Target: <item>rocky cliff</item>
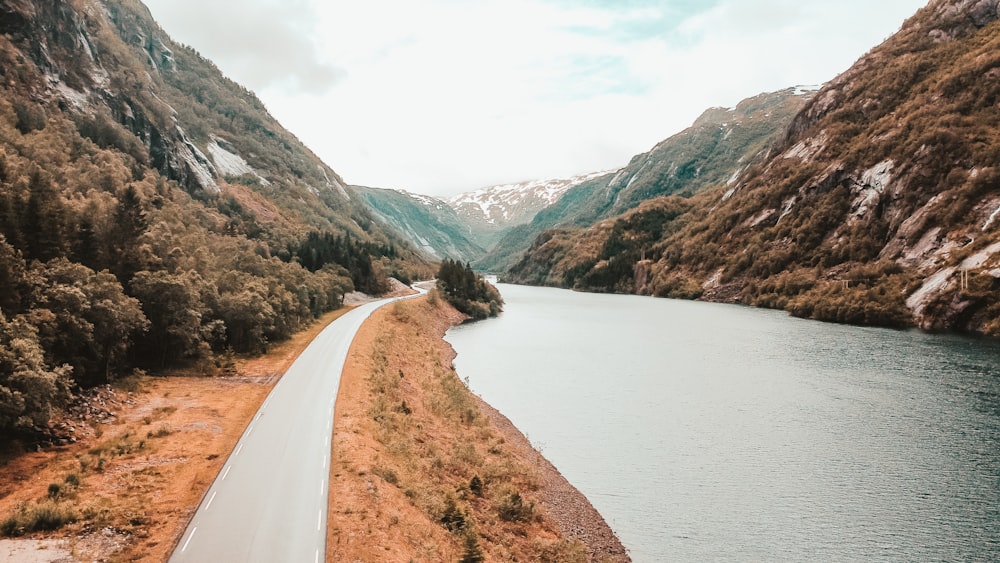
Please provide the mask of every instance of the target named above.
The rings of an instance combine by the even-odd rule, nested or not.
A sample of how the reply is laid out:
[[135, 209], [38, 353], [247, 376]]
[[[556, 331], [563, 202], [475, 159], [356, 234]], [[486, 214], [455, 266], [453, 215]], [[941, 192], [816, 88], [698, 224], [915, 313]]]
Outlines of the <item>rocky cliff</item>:
[[[659, 295], [733, 301], [787, 309], [798, 315], [835, 321], [1000, 333], [1000, 236], [996, 219], [1000, 210], [1000, 4], [996, 0], [935, 0], [905, 23], [900, 31], [821, 89], [795, 118], [764, 161], [744, 172], [736, 182], [719, 185], [692, 199], [687, 210], [672, 202], [654, 203], [583, 232], [557, 232], [540, 239], [513, 272], [516, 279], [616, 291], [637, 291]], [[643, 259], [650, 260], [646, 285], [636, 286], [633, 267]]]

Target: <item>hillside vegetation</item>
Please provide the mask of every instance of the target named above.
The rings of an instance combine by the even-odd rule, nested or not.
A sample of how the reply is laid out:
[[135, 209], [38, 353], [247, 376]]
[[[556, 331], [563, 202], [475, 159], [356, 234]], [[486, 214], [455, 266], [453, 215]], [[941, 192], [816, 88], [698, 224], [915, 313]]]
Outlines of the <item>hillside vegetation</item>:
[[762, 94], [742, 101], [733, 109], [717, 108], [708, 109], [687, 129], [659, 143], [648, 152], [636, 156], [619, 171], [590, 179], [567, 191], [558, 201], [537, 213], [530, 223], [511, 229], [485, 257], [475, 262], [478, 268], [490, 271], [505, 271], [511, 268], [539, 235], [548, 229], [576, 229], [586, 227], [636, 208], [645, 201], [660, 196], [674, 195], [689, 197], [711, 187], [735, 182], [743, 172], [766, 157], [771, 146], [778, 141], [796, 114], [815, 92], [793, 88], [777, 92]]
[[172, 43], [135, 0], [73, 0], [65, 2], [17, 1], [0, 4], [0, 406], [0, 431], [37, 428], [76, 389], [106, 382], [137, 367], [156, 369], [178, 361], [192, 361], [211, 373], [219, 356], [232, 352], [257, 353], [312, 322], [321, 313], [340, 306], [344, 293], [356, 289], [378, 294], [388, 274], [422, 278], [433, 273], [410, 246], [381, 228], [341, 179], [269, 116], [255, 95], [223, 77], [215, 67], [192, 50]]
[[377, 218], [412, 242], [413, 245], [435, 259], [442, 260], [447, 258], [465, 261], [475, 260], [486, 251], [477, 243], [471, 229], [448, 203], [439, 199], [398, 190], [373, 188], [354, 186], [354, 188], [368, 204]]
[[765, 161], [751, 168], [730, 186], [719, 184], [684, 203], [669, 199], [650, 200], [644, 206], [586, 230], [546, 232], [510, 273], [513, 280], [603, 291], [624, 291], [663, 296], [730, 301], [787, 309], [796, 315], [839, 322], [963, 330], [1000, 335], [1000, 271], [997, 217], [1000, 203], [1000, 1], [974, 1], [935, 0], [905, 23], [900, 31], [818, 92], [798, 115]]

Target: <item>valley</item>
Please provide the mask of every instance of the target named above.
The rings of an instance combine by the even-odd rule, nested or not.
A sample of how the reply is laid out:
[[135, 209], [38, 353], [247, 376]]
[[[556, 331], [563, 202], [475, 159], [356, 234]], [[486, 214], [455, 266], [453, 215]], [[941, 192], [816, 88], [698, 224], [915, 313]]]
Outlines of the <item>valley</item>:
[[[875, 553], [902, 559], [990, 559], [996, 552], [996, 345], [1000, 324], [1000, 0], [930, 0], [883, 40], [816, 87], [775, 85], [687, 115], [685, 128], [647, 133], [681, 114], [686, 91], [702, 87], [669, 63], [713, 32], [703, 24], [745, 13], [728, 1], [681, 16], [681, 5], [546, 7], [512, 26], [524, 34], [479, 61], [474, 19], [429, 41], [417, 21], [441, 7], [398, 6], [406, 33], [367, 52], [364, 37], [393, 27], [381, 24], [355, 36], [364, 9], [305, 2], [278, 16], [256, 2], [191, 10], [185, 27], [270, 22], [238, 41], [216, 26], [208, 48], [252, 60], [260, 96], [192, 46], [173, 40], [140, 0], [0, 0], [0, 537], [0, 555], [24, 561], [181, 559], [188, 545], [194, 558], [281, 560], [281, 540], [209, 542], [195, 508], [212, 504], [261, 407], [280, 382], [311, 387], [282, 411], [283, 436], [253, 450], [255, 481], [285, 481], [305, 499], [285, 517], [262, 503], [269, 494], [225, 493], [234, 513], [263, 521], [314, 560], [543, 561], [854, 559]], [[341, 149], [336, 170], [274, 116], [302, 122], [304, 118]], [[362, 325], [350, 311], [363, 303], [409, 292], [411, 282], [435, 279], [427, 296], [384, 306]], [[396, 72], [354, 102], [358, 115], [379, 109], [360, 132], [340, 110], [387, 61]], [[340, 154], [349, 165], [420, 172], [352, 178], [338, 173]], [[324, 360], [295, 372], [291, 364], [314, 339]], [[529, 71], [514, 62], [527, 44], [549, 65]], [[321, 329], [345, 315], [361, 328], [321, 339]], [[830, 6], [815, 6], [753, 22], [765, 27]], [[308, 477], [292, 454], [330, 463]], [[620, 130], [642, 134], [648, 149], [621, 141]], [[533, 180], [518, 167], [562, 173]], [[213, 557], [196, 550], [236, 549]]]

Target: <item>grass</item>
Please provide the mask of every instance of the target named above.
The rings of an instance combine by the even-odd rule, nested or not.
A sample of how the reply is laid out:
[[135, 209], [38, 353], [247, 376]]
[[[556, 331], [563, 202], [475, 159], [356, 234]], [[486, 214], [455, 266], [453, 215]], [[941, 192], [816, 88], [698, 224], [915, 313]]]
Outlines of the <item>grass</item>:
[[0, 523], [0, 534], [10, 537], [15, 537], [39, 531], [49, 531], [58, 529], [79, 519], [79, 515], [72, 507], [53, 499], [46, 499], [30, 503], [22, 503], [16, 508], [14, 513], [10, 515]]
[[394, 304], [385, 316], [389, 319], [371, 342], [367, 379], [370, 396], [367, 412], [375, 439], [382, 447], [368, 471], [399, 490], [410, 503], [451, 534], [455, 551], [463, 561], [482, 561], [484, 556], [501, 560], [528, 558], [554, 561], [580, 561], [579, 544], [564, 541], [524, 548], [507, 545], [513, 537], [525, 538], [544, 521], [532, 496], [538, 485], [532, 469], [504, 446], [504, 438], [491, 426], [476, 399], [441, 354], [437, 342], [425, 335], [435, 332], [426, 323], [444, 303], [430, 304], [427, 299]]
[[48, 485], [45, 496], [34, 501], [17, 505], [12, 513], [0, 522], [0, 535], [11, 537], [42, 531], [52, 531], [80, 521], [96, 525], [120, 520], [122, 510], [129, 513], [123, 518], [129, 526], [137, 526], [146, 520], [141, 508], [141, 503], [133, 502], [126, 508], [110, 508], [100, 499], [89, 499], [85, 502], [79, 498], [78, 492], [84, 484], [86, 475], [104, 472], [106, 464], [114, 458], [130, 456], [146, 450], [146, 440], [137, 440], [132, 431], [126, 430], [122, 434], [101, 443], [85, 453], [76, 455], [80, 470], [67, 473], [61, 483], [53, 482]]

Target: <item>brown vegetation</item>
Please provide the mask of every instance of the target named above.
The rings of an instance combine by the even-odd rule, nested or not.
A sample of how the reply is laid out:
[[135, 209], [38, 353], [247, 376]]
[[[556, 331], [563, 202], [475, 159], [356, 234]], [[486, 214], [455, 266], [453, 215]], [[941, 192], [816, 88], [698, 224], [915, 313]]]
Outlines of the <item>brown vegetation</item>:
[[[440, 339], [447, 327], [465, 318], [435, 296], [393, 305], [376, 313], [364, 327], [352, 347], [337, 403], [331, 469], [330, 516], [327, 559], [334, 561], [374, 560], [415, 561], [546, 561], [627, 560], [625, 552], [595, 510], [549, 465], [505, 419], [471, 394], [451, 367], [454, 351]], [[571, 535], [570, 528], [584, 529], [583, 534]]]
[[[437, 298], [388, 306], [366, 323], [353, 345], [338, 397], [331, 479], [328, 560], [474, 560], [477, 553], [487, 560], [626, 561], [627, 555], [618, 540], [586, 499], [551, 466], [504, 417], [470, 393], [450, 368], [453, 351], [440, 338], [448, 326], [465, 318]], [[17, 548], [46, 562], [68, 551], [78, 560], [166, 560], [203, 495], [271, 386], [319, 331], [344, 311], [338, 311], [257, 359], [234, 358], [227, 377], [170, 376], [129, 379], [91, 393], [70, 416], [60, 418], [55, 428], [66, 436], [61, 445], [31, 453], [5, 441], [0, 455], [0, 527], [5, 534], [34, 540], [62, 538], [63, 544], [25, 542]]]
[[[720, 185], [692, 197], [681, 215], [643, 221], [640, 209], [580, 231], [545, 233], [512, 271], [514, 281], [564, 286], [587, 290], [646, 293], [666, 297], [738, 300], [749, 304], [784, 308], [797, 315], [830, 321], [893, 326], [910, 325], [998, 334], [996, 316], [1000, 293], [1000, 255], [994, 250], [968, 264], [962, 261], [1000, 240], [998, 164], [1000, 160], [1000, 26], [994, 2], [966, 3], [936, 0], [908, 21], [898, 34], [876, 48], [818, 92], [794, 120], [767, 160], [747, 170], [733, 186]], [[907, 304], [924, 280], [949, 269], [973, 269], [977, 282], [965, 288], [958, 280], [937, 284]], [[644, 258], [655, 262], [637, 269]]]
[[35, 538], [67, 538], [69, 549], [78, 560], [166, 560], [198, 503], [273, 384], [321, 329], [348, 310], [343, 309], [325, 315], [320, 321], [258, 358], [233, 358], [225, 374], [204, 378], [195, 367], [186, 375], [130, 378], [87, 394], [70, 413], [52, 424], [61, 445], [27, 452], [23, 443], [7, 440], [0, 442], [0, 535]]

